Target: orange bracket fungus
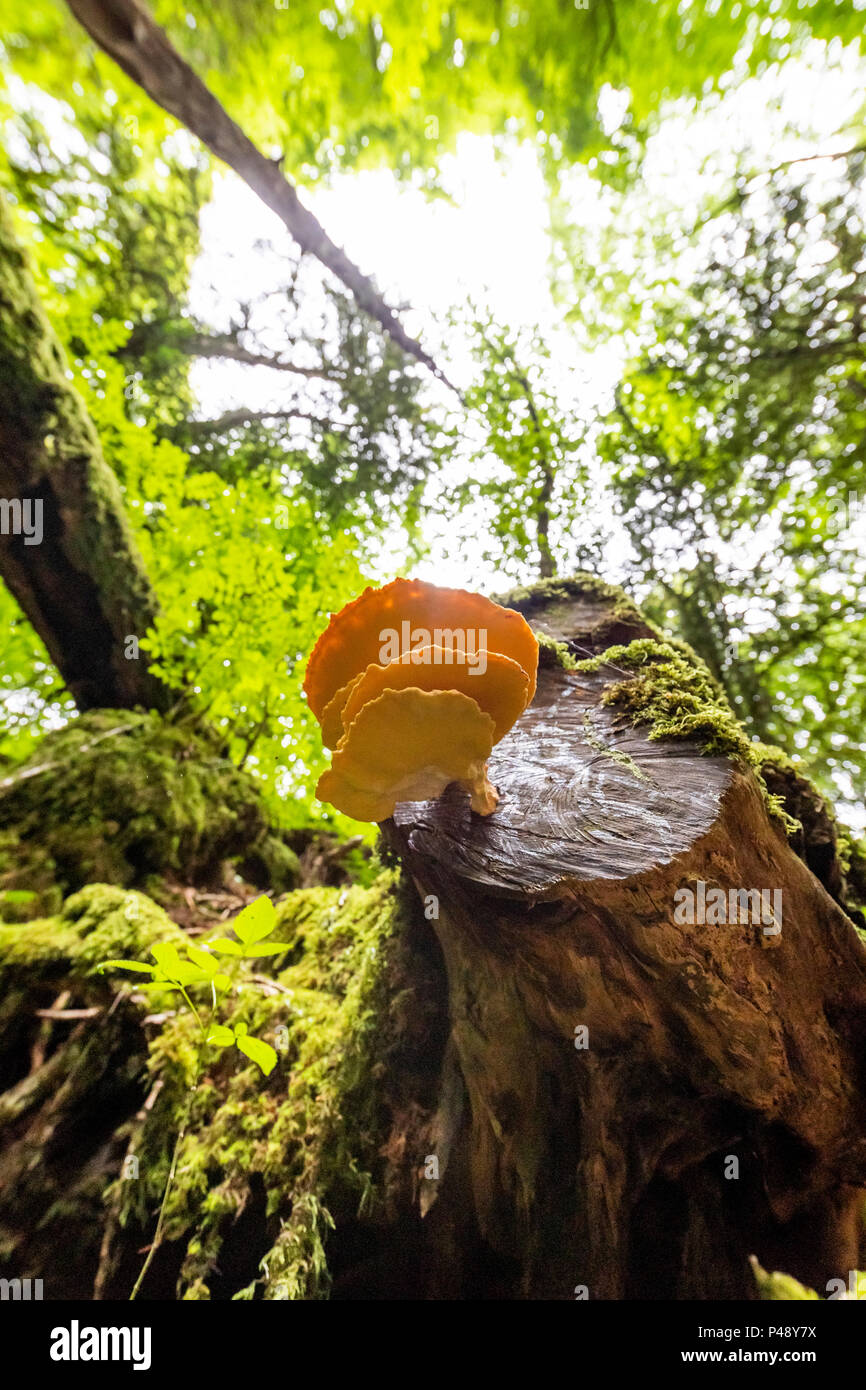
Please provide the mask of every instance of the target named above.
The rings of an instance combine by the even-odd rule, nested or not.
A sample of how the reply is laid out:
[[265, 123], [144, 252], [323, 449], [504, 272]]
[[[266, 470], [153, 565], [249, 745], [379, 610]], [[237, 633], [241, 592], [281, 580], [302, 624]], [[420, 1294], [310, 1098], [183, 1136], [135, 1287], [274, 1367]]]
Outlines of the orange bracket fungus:
[[474, 593], [437, 587], [422, 581], [398, 579], [380, 589], [370, 588], [333, 617], [309, 659], [304, 685], [307, 699], [321, 725], [324, 744], [334, 750], [332, 764], [319, 781], [316, 794], [355, 819], [380, 821], [390, 816], [398, 802], [434, 798], [453, 781], [469, 790], [471, 809], [485, 816], [494, 810], [499, 796], [487, 778], [486, 763], [494, 744], [505, 735], [534, 696], [538, 661], [538, 641], [522, 616]]

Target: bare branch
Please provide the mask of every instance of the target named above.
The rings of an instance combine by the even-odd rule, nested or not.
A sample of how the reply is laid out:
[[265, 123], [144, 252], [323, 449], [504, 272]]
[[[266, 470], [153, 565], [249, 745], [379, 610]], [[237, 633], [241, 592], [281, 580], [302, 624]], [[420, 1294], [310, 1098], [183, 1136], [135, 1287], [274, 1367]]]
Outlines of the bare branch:
[[306, 366], [287, 361], [281, 354], [256, 351], [245, 347], [231, 334], [212, 334], [194, 329], [187, 332], [176, 332], [157, 321], [137, 325], [126, 342], [115, 354], [118, 359], [128, 361], [137, 359], [146, 351], [151, 339], [158, 339], [161, 345], [167, 344], [182, 353], [199, 358], [232, 360], [249, 366], [261, 366], [315, 380], [341, 381], [345, 375], [339, 369], [324, 363], [314, 366]]
[[175, 439], [213, 435], [246, 425], [274, 420], [302, 420], [324, 429], [334, 429], [334, 422], [327, 419], [315, 416], [296, 408], [288, 408], [269, 410], [258, 412], [243, 408], [237, 408], [211, 419], [190, 419], [163, 432], [168, 439]]
[[330, 238], [313, 214], [302, 204], [292, 183], [283, 174], [278, 163], [262, 154], [176, 50], [166, 34], [138, 0], [67, 0], [70, 9], [94, 41], [159, 105], [192, 131], [214, 154], [232, 168], [280, 218], [302, 250], [312, 254], [348, 288], [361, 308], [370, 314], [402, 349], [419, 361], [447, 385], [452, 385], [430, 356], [403, 328], [372, 282]]
[[267, 367], [273, 370], [289, 373], [311, 379], [338, 381], [342, 379], [343, 374], [324, 365], [316, 366], [304, 366], [287, 361], [279, 355], [257, 352], [247, 349], [230, 337], [213, 336], [197, 334], [178, 341], [177, 345], [181, 350], [199, 358], [233, 360], [246, 365]]

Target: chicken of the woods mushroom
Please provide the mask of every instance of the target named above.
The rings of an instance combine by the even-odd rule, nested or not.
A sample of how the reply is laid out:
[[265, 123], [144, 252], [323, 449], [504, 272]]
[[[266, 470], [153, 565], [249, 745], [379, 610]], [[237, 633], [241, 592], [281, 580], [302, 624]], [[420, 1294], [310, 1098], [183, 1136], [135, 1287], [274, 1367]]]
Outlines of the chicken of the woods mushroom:
[[471, 809], [484, 816], [494, 811], [499, 796], [487, 777], [487, 761], [493, 747], [508, 731], [535, 695], [539, 643], [523, 616], [475, 593], [439, 587], [419, 580], [398, 579], [380, 588], [370, 587], [333, 617], [310, 655], [304, 683], [307, 700], [321, 726], [324, 745], [334, 750], [330, 767], [318, 781], [317, 796], [357, 820], [381, 821], [391, 816], [398, 802], [433, 799], [454, 781], [469, 791]]

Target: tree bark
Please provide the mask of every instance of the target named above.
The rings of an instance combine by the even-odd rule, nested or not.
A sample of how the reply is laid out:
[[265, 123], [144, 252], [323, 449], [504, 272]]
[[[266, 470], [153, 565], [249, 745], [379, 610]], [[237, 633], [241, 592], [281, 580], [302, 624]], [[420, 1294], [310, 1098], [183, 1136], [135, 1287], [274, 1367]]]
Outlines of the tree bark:
[[[44, 312], [23, 251], [17, 241], [8, 208], [0, 198], [0, 496], [6, 504], [0, 541], [0, 573], [43, 642], [79, 709], [140, 706], [166, 710], [171, 694], [149, 671], [145, 655], [127, 659], [127, 637], [142, 637], [156, 616], [157, 603], [127, 521], [118, 482], [103, 456], [99, 441], [80, 396], [69, 383], [64, 352]], [[30, 514], [31, 536], [27, 537], [17, 523], [17, 517]]]
[[262, 154], [178, 53], [139, 0], [68, 0], [69, 7], [91, 37], [155, 102], [181, 122], [238, 175], [282, 221], [302, 250], [313, 255], [349, 289], [359, 306], [373, 317], [399, 346], [448, 384], [447, 379], [427, 352], [404, 329], [373, 283], [329, 237], [318, 221], [301, 202], [294, 186], [282, 173], [278, 163]]

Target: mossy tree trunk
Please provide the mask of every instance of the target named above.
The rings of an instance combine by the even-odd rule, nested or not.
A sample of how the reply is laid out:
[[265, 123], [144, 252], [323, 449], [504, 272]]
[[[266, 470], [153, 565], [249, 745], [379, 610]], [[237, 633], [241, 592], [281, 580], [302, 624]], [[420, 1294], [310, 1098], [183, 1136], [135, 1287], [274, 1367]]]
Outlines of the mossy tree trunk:
[[105, 458], [82, 400], [69, 381], [63, 350], [42, 308], [25, 253], [17, 241], [8, 207], [0, 198], [0, 496], [4, 511], [0, 550], [0, 574], [44, 643], [79, 709], [144, 707], [165, 710], [172, 699], [129, 639], [143, 637], [156, 614], [156, 601], [124, 512], [118, 483]]

